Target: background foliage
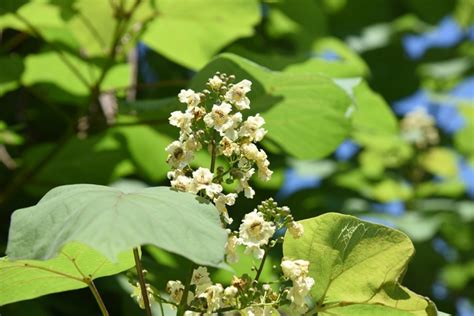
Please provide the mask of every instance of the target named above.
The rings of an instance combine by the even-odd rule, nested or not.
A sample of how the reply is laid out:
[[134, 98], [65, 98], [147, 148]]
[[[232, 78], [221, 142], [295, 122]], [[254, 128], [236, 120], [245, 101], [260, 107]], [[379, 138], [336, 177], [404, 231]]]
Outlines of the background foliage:
[[[21, 1], [7, 0], [0, 3], [0, 251], [4, 253], [12, 210], [35, 204], [44, 193], [58, 185], [80, 183], [111, 185], [123, 188], [168, 185], [165, 147], [176, 135], [167, 122], [168, 114], [179, 107], [175, 94], [184, 87], [201, 88], [211, 73], [220, 71], [252, 80], [252, 111], [263, 113], [269, 132], [264, 145], [270, 153], [274, 177], [269, 183], [256, 183], [257, 195], [252, 201], [241, 199], [231, 211], [236, 221], [263, 199], [272, 196], [291, 208], [297, 219], [309, 218], [330, 211], [342, 212], [401, 229], [414, 241], [416, 251], [403, 283], [413, 291], [432, 297], [440, 310], [460, 315], [472, 315], [474, 311], [474, 122], [474, 3], [470, 0], [449, 1], [433, 0], [296, 0], [291, 1], [223, 0], [156, 0], [141, 1], [43, 0]], [[86, 290], [49, 296], [0, 308], [3, 315], [97, 315]], [[428, 148], [417, 148], [400, 137], [400, 119], [417, 106], [425, 108], [435, 118], [441, 137], [438, 145]], [[144, 263], [152, 283], [161, 289], [168, 279], [183, 279], [188, 264], [185, 259], [151, 247], [145, 249]], [[97, 280], [107, 302], [115, 302], [111, 315], [139, 315], [139, 311], [127, 293], [127, 282], [120, 278]], [[214, 275], [215, 281], [228, 282], [228, 272], [220, 271]], [[262, 277], [271, 278], [272, 272], [270, 267]], [[252, 265], [243, 259], [241, 265]]]

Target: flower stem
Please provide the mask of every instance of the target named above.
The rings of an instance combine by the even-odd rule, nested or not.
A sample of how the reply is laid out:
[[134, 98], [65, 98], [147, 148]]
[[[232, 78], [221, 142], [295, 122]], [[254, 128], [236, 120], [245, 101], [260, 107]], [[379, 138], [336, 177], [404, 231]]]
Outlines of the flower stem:
[[105, 305], [94, 283], [91, 279], [87, 283], [93, 295], [96, 300], [99, 307], [101, 311], [103, 316], [109, 316], [109, 314]]
[[264, 255], [261, 262], [256, 274], [255, 281], [258, 281], [261, 274], [263, 270], [264, 265], [267, 257], [268, 251], [268, 249], [265, 249]]
[[188, 293], [191, 285], [192, 277], [194, 270], [196, 266], [193, 262], [191, 262], [190, 267], [189, 280], [187, 280], [180, 303], [179, 304], [176, 316], [183, 316], [186, 311], [187, 307], [187, 303]]
[[143, 270], [140, 259], [139, 251], [138, 248], [133, 248], [133, 252], [134, 256], [136, 269], [138, 277], [138, 279], [144, 303], [145, 311], [147, 316], [152, 316], [151, 306], [150, 303], [146, 286]]
[[213, 137], [213, 138], [211, 141], [211, 161], [210, 170], [213, 174], [215, 170], [216, 158], [216, 149], [217, 149], [215, 137]]

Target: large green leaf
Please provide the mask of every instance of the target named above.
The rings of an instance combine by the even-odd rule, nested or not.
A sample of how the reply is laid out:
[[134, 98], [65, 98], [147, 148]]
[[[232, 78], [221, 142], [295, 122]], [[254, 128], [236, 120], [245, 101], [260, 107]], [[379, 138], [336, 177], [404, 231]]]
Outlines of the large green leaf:
[[[294, 73], [317, 73], [336, 78], [357, 77], [365, 77], [369, 74], [369, 70], [362, 58], [352, 51], [348, 46], [338, 39], [330, 37], [321, 38], [314, 42], [310, 48], [300, 53], [284, 55], [277, 51], [275, 52], [271, 51], [259, 52], [253, 51], [241, 45], [235, 44], [229, 49], [231, 52], [250, 59], [264, 66], [277, 70]], [[328, 53], [335, 54], [338, 58], [328, 60], [324, 55]]]
[[117, 274], [134, 266], [134, 258], [131, 250], [120, 254], [116, 263], [113, 263], [96, 251], [79, 243], [70, 243], [61, 250], [60, 254], [56, 257], [47, 261], [27, 260], [12, 261], [8, 257], [0, 258], [0, 306], [19, 301], [26, 300], [49, 294], [83, 288], [88, 286], [86, 278], [93, 280], [97, 278]]
[[186, 257], [199, 264], [218, 265], [223, 259], [227, 234], [221, 226], [218, 212], [213, 205], [205, 202], [193, 194], [174, 191], [167, 187], [154, 187], [142, 189], [127, 193], [116, 188], [87, 184], [77, 184], [58, 187], [48, 192], [37, 205], [15, 211], [12, 216], [7, 252], [10, 259], [52, 259], [69, 241], [79, 241], [97, 250], [113, 261], [120, 252], [142, 244], [151, 244]]
[[192, 83], [192, 87], [198, 89], [203, 88], [204, 84], [208, 78], [218, 71], [236, 75], [238, 80], [247, 79], [253, 81], [252, 90], [249, 96], [252, 103], [251, 113], [260, 112], [266, 121], [265, 128], [269, 130], [266, 137], [295, 157], [303, 159], [309, 159], [320, 158], [329, 154], [345, 139], [349, 131], [350, 122], [347, 116], [347, 111], [352, 102], [345, 92], [330, 79], [321, 75], [304, 73], [298, 74], [271, 71], [243, 58], [230, 54], [224, 54], [216, 58], [197, 74]]
[[[28, 183], [25, 188], [31, 193], [38, 195], [42, 195], [52, 188], [59, 185], [75, 183], [109, 183], [134, 172], [134, 167], [129, 158], [129, 154], [123, 144], [117, 136], [120, 129], [110, 129], [105, 132], [82, 139], [75, 137], [71, 137], [56, 153], [35, 175]], [[51, 152], [55, 149], [55, 144], [47, 143], [30, 148], [24, 155], [23, 163], [25, 168], [29, 169], [33, 169]]]
[[170, 0], [156, 1], [156, 7], [159, 13], [156, 19], [149, 24], [143, 36], [143, 41], [149, 46], [169, 59], [192, 69], [198, 69], [206, 64], [222, 47], [241, 37], [253, 35], [253, 26], [258, 23], [260, 17], [259, 2], [255, 0], [222, 0], [218, 1], [210, 0], [178, 1]]
[[[414, 293], [400, 285], [401, 280], [409, 260], [414, 255], [414, 248], [409, 238], [404, 234], [396, 230], [383, 226], [361, 221], [354, 217], [335, 213], [328, 213], [318, 217], [301, 221], [305, 229], [305, 233], [302, 238], [295, 240], [289, 233], [285, 237], [283, 248], [284, 255], [291, 258], [308, 260], [310, 264], [310, 275], [316, 282], [310, 293], [316, 304], [316, 308], [323, 315], [339, 314], [344, 315], [377, 315], [376, 311], [396, 309], [391, 315], [437, 315], [431, 311], [434, 307], [430, 301]], [[363, 306], [343, 307], [349, 305], [359, 305]], [[370, 305], [375, 305], [370, 312]]]

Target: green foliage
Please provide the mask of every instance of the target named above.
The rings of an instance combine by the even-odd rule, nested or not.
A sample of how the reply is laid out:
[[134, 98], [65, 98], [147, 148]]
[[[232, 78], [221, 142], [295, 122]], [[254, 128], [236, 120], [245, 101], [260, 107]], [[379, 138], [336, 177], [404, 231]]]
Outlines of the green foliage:
[[214, 207], [200, 200], [191, 194], [175, 192], [165, 187], [148, 188], [132, 192], [125, 192], [110, 187], [82, 184], [57, 187], [47, 193], [36, 206], [18, 210], [13, 214], [7, 253], [10, 259], [34, 259], [43, 260], [50, 259], [57, 255], [65, 245], [72, 241], [78, 241], [92, 247], [111, 260], [115, 261], [119, 253], [144, 244], [151, 244], [186, 257], [200, 264], [215, 266], [219, 265], [223, 259], [223, 249], [226, 237], [225, 231], [220, 228], [218, 214]]
[[7, 257], [0, 258], [0, 306], [11, 303], [35, 298], [49, 294], [73, 290], [88, 287], [91, 280], [120, 273], [134, 266], [134, 260], [131, 250], [120, 254], [116, 257], [116, 262], [112, 262], [98, 252], [90, 248], [78, 243], [69, 243], [53, 258], [47, 261], [31, 260], [12, 260]]
[[[181, 88], [203, 89], [208, 77], [218, 71], [252, 81], [251, 108], [243, 114], [263, 114], [268, 132], [261, 144], [267, 153], [273, 175], [269, 183], [256, 179], [249, 184], [256, 189], [254, 200], [238, 199], [228, 212], [235, 219], [230, 229], [237, 229], [241, 218], [261, 200], [273, 196], [291, 208], [294, 219], [305, 219], [306, 234], [297, 241], [286, 235], [284, 255], [310, 260], [311, 275], [314, 279], [313, 298], [318, 315], [436, 315], [433, 304], [400, 285], [405, 272], [404, 285], [416, 292], [433, 297], [439, 309], [460, 314], [461, 299], [473, 303], [474, 221], [473, 192], [474, 148], [474, 107], [465, 85], [464, 97], [457, 86], [473, 79], [474, 46], [471, 40], [474, 1], [390, 0], [200, 0], [184, 1], [162, 0], [0, 0], [0, 253], [6, 250], [10, 215], [17, 209], [32, 205], [51, 188], [78, 183], [92, 183], [55, 189], [36, 205], [14, 214], [9, 251], [14, 257], [0, 259], [0, 306], [0, 315], [81, 315], [94, 313], [83, 302], [81, 291], [73, 295], [66, 293], [19, 304], [9, 303], [89, 286], [64, 253], [75, 259], [81, 271], [95, 277], [114, 275], [133, 266], [130, 248], [142, 244], [146, 245], [142, 260], [155, 295], [161, 295], [169, 280], [187, 281], [189, 260], [219, 266], [226, 237], [214, 208], [168, 190], [163, 200], [156, 186], [169, 185], [166, 146], [178, 136], [167, 124], [171, 112], [186, 109], [176, 98]], [[428, 99], [415, 101], [431, 113], [438, 140], [422, 146], [405, 138], [406, 115], [394, 102], [415, 93], [426, 93]], [[130, 295], [125, 275], [120, 278], [126, 286], [118, 287], [114, 277], [99, 281], [97, 285], [107, 301], [116, 300], [110, 315], [140, 315]], [[253, 274], [260, 262], [239, 250], [241, 262], [211, 272], [213, 280], [227, 286], [233, 275]], [[334, 210], [390, 225], [406, 233], [417, 247], [416, 257], [408, 237], [397, 231], [341, 215], [330, 214], [314, 218], [316, 210]], [[267, 258], [260, 280], [278, 283], [279, 248]], [[209, 167], [212, 155], [204, 147], [192, 166]], [[352, 141], [354, 153], [344, 158], [341, 142]], [[413, 57], [409, 47], [420, 49], [421, 56]], [[236, 186], [223, 182], [226, 194]], [[23, 266], [24, 262], [56, 272]], [[82, 187], [98, 188], [83, 195]], [[450, 32], [439, 30], [441, 20]], [[77, 278], [59, 277], [58, 271]], [[154, 305], [154, 315], [159, 315], [160, 306]], [[346, 249], [341, 242], [350, 234]], [[292, 315], [285, 306], [279, 312]]]
[[265, 120], [269, 139], [292, 156], [303, 159], [312, 159], [324, 157], [333, 151], [343, 140], [348, 135], [350, 123], [347, 114], [351, 102], [348, 96], [330, 79], [321, 75], [307, 73], [303, 74], [294, 74], [270, 71], [236, 55], [224, 54], [214, 60], [199, 72], [193, 80], [192, 87], [201, 87], [210, 74], [218, 71], [236, 74], [236, 78], [249, 78], [254, 83], [250, 94], [253, 104], [252, 111], [261, 113]]
[[221, 48], [238, 38], [252, 35], [254, 26], [259, 20], [258, 0], [228, 0], [220, 1], [218, 6], [213, 0], [200, 0], [189, 2], [176, 2], [172, 0], [158, 1], [156, 7], [160, 18], [151, 23], [142, 37], [145, 43], [158, 52], [178, 63], [192, 69], [198, 69], [205, 65]]
[[335, 313], [343, 315], [359, 315], [363, 313], [369, 315], [386, 312], [390, 315], [436, 315], [435, 309], [431, 302], [400, 285], [409, 260], [414, 255], [414, 248], [409, 238], [403, 233], [383, 226], [361, 221], [354, 217], [335, 213], [328, 213], [318, 217], [301, 221], [306, 232], [301, 239], [295, 239], [287, 234], [285, 238], [283, 250], [286, 257], [304, 259], [310, 262], [309, 275], [317, 281], [311, 292], [312, 297], [316, 303], [315, 311], [324, 315], [331, 315]]
[[[132, 162], [128, 159], [127, 151], [122, 144], [114, 129], [83, 139], [74, 137], [68, 140], [58, 151], [47, 166], [43, 167], [29, 182], [26, 187], [28, 191], [41, 195], [45, 193], [50, 189], [56, 186], [77, 182], [81, 183], [109, 183], [129, 174], [133, 173], [134, 169]], [[38, 162], [45, 158], [55, 148], [56, 144], [42, 144], [30, 149], [24, 156], [24, 164], [26, 168], [33, 169], [37, 166]], [[95, 172], [83, 172], [86, 170], [95, 170]]]
[[0, 56], [0, 66], [2, 70], [0, 77], [0, 97], [4, 94], [9, 91], [15, 90], [19, 85], [19, 79], [24, 69], [23, 60], [17, 56], [13, 56], [9, 57]]

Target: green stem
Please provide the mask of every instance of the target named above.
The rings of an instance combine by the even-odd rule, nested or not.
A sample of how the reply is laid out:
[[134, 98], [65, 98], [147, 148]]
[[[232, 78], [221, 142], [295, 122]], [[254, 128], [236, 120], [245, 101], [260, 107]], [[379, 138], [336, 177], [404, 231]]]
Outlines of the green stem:
[[142, 267], [138, 248], [134, 248], [133, 251], [135, 262], [136, 269], [138, 277], [138, 281], [140, 286], [141, 292], [141, 294], [143, 298], [145, 310], [147, 316], [152, 316], [152, 314], [150, 302], [148, 296], [148, 292], [146, 286], [145, 280]]
[[196, 265], [192, 262], [191, 262], [189, 275], [185, 288], [183, 292], [183, 295], [179, 304], [176, 316], [182, 316], [185, 314], [187, 307], [187, 302], [188, 294], [191, 284], [193, 272]]
[[216, 161], [216, 153], [217, 149], [215, 137], [213, 137], [211, 141], [211, 161], [210, 170], [213, 174], [214, 173]]
[[91, 279], [87, 283], [93, 295], [96, 300], [99, 307], [101, 311], [103, 316], [109, 316], [109, 314], [105, 305], [94, 283]]
[[268, 249], [265, 249], [264, 254], [264, 255], [261, 262], [256, 274], [255, 281], [258, 281], [261, 274], [263, 270], [264, 265], [267, 257], [268, 251]]

